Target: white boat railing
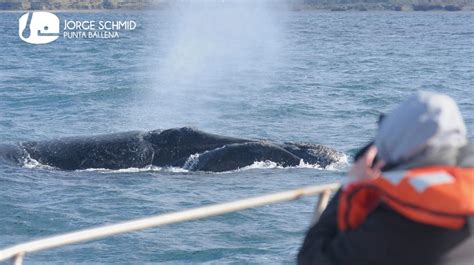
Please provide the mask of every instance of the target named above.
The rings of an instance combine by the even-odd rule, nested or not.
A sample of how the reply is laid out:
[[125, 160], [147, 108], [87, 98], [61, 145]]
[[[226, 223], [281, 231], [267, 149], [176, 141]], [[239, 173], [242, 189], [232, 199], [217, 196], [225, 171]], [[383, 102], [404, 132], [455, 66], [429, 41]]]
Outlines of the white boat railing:
[[94, 228], [81, 230], [49, 237], [16, 245], [0, 250], [0, 262], [11, 258], [12, 264], [22, 264], [24, 256], [30, 253], [82, 242], [89, 241], [124, 233], [176, 223], [199, 219], [266, 205], [281, 202], [295, 200], [304, 196], [319, 195], [319, 199], [316, 205], [315, 214], [313, 221], [314, 223], [327, 205], [330, 197], [330, 194], [341, 186], [336, 183], [331, 184], [310, 186], [292, 190], [224, 203], [216, 204], [175, 212], [143, 218]]

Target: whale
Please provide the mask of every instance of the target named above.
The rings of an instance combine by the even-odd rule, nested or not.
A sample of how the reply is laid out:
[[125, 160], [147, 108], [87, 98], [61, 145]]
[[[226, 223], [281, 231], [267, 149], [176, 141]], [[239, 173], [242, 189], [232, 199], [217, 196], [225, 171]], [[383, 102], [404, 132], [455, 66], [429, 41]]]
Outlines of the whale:
[[279, 143], [267, 140], [252, 140], [218, 135], [204, 132], [194, 128], [184, 127], [163, 130], [141, 131], [135, 131], [89, 136], [78, 136], [38, 141], [27, 141], [10, 144], [0, 144], [0, 160], [19, 165], [29, 160], [35, 160], [40, 163], [61, 170], [110, 169], [142, 168], [151, 165], [161, 167], [179, 167], [191, 171], [198, 171], [221, 172], [234, 170], [248, 166], [260, 161], [270, 161], [284, 167], [297, 166], [303, 162], [325, 168], [332, 164], [337, 163], [343, 157], [342, 153], [321, 144], [299, 143], [293, 143], [289, 142]]

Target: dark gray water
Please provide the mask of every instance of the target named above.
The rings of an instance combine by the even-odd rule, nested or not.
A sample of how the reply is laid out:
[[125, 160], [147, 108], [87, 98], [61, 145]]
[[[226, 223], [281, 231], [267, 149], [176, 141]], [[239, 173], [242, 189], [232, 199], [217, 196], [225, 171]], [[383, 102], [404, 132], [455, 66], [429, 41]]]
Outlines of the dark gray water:
[[[60, 19], [135, 19], [139, 28], [115, 40], [58, 40], [48, 45], [29, 45], [18, 39], [18, 13], [0, 13], [0, 142], [47, 139], [73, 135], [87, 135], [131, 130], [194, 126], [206, 131], [239, 137], [322, 143], [350, 155], [373, 136], [378, 113], [387, 111], [405, 97], [420, 89], [448, 93], [458, 101], [472, 137], [474, 129], [473, 81], [474, 77], [474, 13], [308, 12], [276, 11], [260, 6], [193, 9], [188, 8], [143, 12], [81, 13], [58, 13]], [[314, 168], [277, 168], [273, 165], [261, 163], [248, 169], [220, 174], [192, 173], [177, 169], [130, 169], [119, 172], [96, 171], [64, 172], [33, 165], [28, 168], [0, 165], [0, 247], [61, 232], [288, 189], [311, 184], [326, 183], [342, 179], [344, 164], [327, 171]], [[27, 256], [27, 262], [82, 263], [150, 263], [154, 262], [185, 263], [292, 263], [310, 219], [315, 199], [307, 198], [299, 201], [254, 209], [199, 221], [173, 225]]]

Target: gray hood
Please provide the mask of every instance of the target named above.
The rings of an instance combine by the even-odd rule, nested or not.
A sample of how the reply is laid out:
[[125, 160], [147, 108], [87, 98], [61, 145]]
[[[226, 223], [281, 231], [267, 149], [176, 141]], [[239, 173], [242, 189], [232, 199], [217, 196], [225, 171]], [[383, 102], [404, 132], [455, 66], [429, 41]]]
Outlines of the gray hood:
[[463, 120], [458, 107], [452, 98], [448, 96], [435, 93], [422, 92], [412, 96], [392, 110], [381, 122], [375, 140], [375, 144], [378, 149], [378, 158], [382, 159], [389, 165], [394, 165], [398, 169], [403, 169], [420, 166], [437, 164], [450, 165], [456, 165], [459, 149], [468, 143], [466, 127]]

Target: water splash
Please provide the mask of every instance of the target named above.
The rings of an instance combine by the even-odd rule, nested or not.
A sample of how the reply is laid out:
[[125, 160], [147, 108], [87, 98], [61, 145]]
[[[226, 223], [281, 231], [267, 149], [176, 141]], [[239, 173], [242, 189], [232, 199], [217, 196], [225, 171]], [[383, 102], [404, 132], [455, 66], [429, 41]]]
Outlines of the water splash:
[[142, 168], [130, 167], [132, 168], [116, 169], [116, 170], [101, 168], [93, 168], [81, 170], [75, 170], [78, 172], [89, 172], [108, 173], [136, 173], [153, 172], [157, 172], [178, 173], [186, 173], [190, 171], [183, 168], [175, 167], [161, 167], [150, 165], [149, 165]]
[[24, 168], [33, 169], [40, 169], [53, 170], [57, 170], [56, 168], [48, 165], [43, 164], [37, 160], [32, 158], [29, 153], [26, 152], [26, 155], [21, 163], [21, 164]]
[[235, 172], [256, 169], [287, 169], [291, 168], [310, 169], [322, 170], [335, 171], [346, 171], [349, 165], [347, 155], [343, 154], [337, 161], [325, 167], [321, 167], [319, 164], [315, 164], [307, 163], [301, 158], [299, 165], [295, 166], [291, 166], [285, 167], [275, 162], [271, 161], [256, 161], [251, 165], [235, 170], [227, 172]]

